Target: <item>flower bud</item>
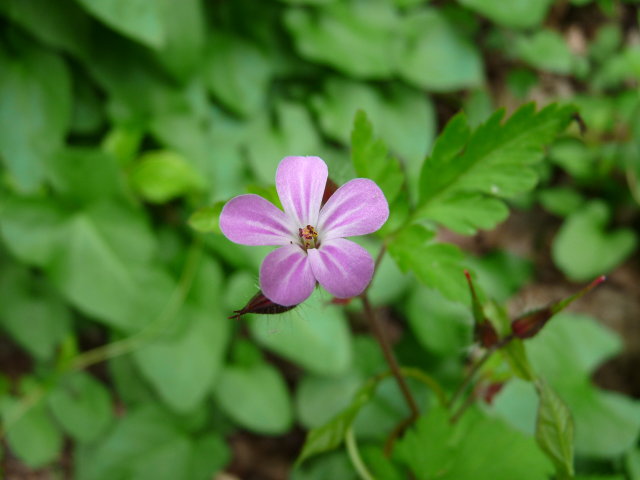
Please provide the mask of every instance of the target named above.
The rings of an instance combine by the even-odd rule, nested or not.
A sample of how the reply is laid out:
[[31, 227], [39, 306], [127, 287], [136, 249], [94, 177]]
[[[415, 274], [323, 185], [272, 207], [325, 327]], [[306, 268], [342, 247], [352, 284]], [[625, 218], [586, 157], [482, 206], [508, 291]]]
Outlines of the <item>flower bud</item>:
[[234, 314], [228, 318], [238, 320], [243, 315], [248, 313], [272, 315], [273, 314], [278, 314], [286, 312], [296, 307], [298, 305], [286, 306], [278, 305], [270, 300], [259, 290], [242, 309], [234, 311]]
[[526, 339], [535, 336], [546, 324], [553, 316], [587, 293], [595, 287], [606, 280], [606, 276], [600, 276], [584, 288], [575, 294], [563, 300], [557, 302], [547, 307], [527, 313], [516, 319], [511, 323], [513, 334], [520, 339]]
[[485, 348], [490, 348], [497, 344], [499, 340], [498, 334], [493, 325], [486, 316], [477, 295], [469, 272], [465, 270], [465, 275], [470, 289], [472, 300], [472, 308], [474, 320], [474, 337], [475, 341], [480, 343]]

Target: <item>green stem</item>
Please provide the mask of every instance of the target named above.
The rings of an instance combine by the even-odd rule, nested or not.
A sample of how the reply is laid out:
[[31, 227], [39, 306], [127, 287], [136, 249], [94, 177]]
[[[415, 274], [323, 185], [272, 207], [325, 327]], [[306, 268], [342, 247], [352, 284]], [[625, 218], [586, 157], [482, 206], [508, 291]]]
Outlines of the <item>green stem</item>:
[[345, 437], [345, 441], [347, 452], [352, 464], [360, 477], [364, 480], [375, 480], [375, 478], [368, 469], [360, 456], [352, 426], [347, 431]]

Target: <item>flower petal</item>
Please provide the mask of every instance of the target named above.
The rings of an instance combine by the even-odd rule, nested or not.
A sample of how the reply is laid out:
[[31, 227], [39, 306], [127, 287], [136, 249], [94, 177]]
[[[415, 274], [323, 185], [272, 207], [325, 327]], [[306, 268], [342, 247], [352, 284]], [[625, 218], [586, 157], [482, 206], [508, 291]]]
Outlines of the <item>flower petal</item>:
[[386, 221], [389, 215], [389, 208], [388, 203], [383, 193], [376, 183], [369, 179], [361, 178], [356, 178], [342, 185], [329, 199], [320, 212], [317, 228], [322, 243], [335, 238], [368, 234], [377, 231]]
[[317, 282], [313, 274], [306, 254], [299, 245], [287, 245], [277, 249], [265, 257], [260, 270], [260, 287], [265, 296], [275, 303], [284, 306], [296, 305], [307, 299], [311, 294]]
[[318, 157], [308, 156], [309, 157], [292, 156], [284, 158], [280, 163], [276, 173], [276, 186], [278, 194], [286, 214], [296, 222], [299, 228], [308, 225], [317, 226], [318, 215], [328, 175], [328, 169], [323, 160]]
[[233, 242], [245, 245], [284, 245], [297, 240], [294, 228], [287, 216], [273, 204], [258, 195], [248, 194], [235, 197], [225, 204], [220, 215], [219, 225], [224, 235]]
[[374, 262], [368, 251], [354, 242], [340, 238], [323, 242], [319, 249], [309, 249], [307, 252], [312, 271], [315, 277], [322, 286], [333, 295], [340, 298], [346, 298], [356, 296], [362, 293], [371, 280], [374, 270]]

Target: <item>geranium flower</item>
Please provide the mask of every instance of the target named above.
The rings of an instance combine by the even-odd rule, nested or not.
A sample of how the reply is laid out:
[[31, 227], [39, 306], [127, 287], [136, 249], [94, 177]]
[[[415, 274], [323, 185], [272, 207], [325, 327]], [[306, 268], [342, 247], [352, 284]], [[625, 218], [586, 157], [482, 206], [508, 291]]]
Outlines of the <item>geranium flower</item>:
[[371, 179], [357, 178], [342, 185], [321, 208], [321, 204], [329, 170], [321, 158], [292, 156], [281, 160], [276, 173], [276, 187], [284, 212], [262, 197], [252, 194], [236, 196], [225, 204], [220, 216], [220, 227], [224, 235], [233, 242], [245, 245], [271, 245], [280, 247], [266, 256], [260, 268], [260, 287], [265, 296], [278, 305], [289, 306], [299, 304], [310, 296], [317, 282], [335, 297], [346, 298], [360, 295], [370, 282], [374, 271], [374, 260], [364, 248], [344, 237], [368, 234], [377, 231], [387, 220], [389, 213], [388, 203], [379, 187]]

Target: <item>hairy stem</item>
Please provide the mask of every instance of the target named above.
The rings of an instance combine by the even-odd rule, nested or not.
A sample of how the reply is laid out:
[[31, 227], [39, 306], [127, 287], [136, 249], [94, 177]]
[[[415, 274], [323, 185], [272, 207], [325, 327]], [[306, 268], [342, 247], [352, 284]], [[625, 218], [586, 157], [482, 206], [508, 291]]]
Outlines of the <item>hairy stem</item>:
[[361, 299], [363, 303], [365, 315], [369, 323], [371, 330], [379, 344], [382, 350], [386, 360], [411, 412], [411, 419], [414, 420], [419, 416], [419, 411], [417, 404], [410, 391], [387, 338], [381, 325], [370, 303], [366, 292], [361, 295]]

